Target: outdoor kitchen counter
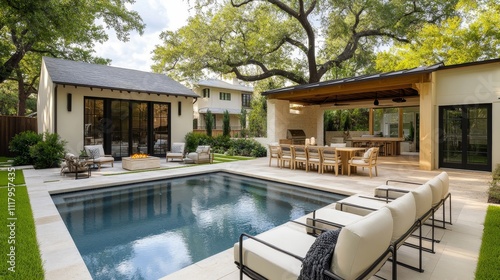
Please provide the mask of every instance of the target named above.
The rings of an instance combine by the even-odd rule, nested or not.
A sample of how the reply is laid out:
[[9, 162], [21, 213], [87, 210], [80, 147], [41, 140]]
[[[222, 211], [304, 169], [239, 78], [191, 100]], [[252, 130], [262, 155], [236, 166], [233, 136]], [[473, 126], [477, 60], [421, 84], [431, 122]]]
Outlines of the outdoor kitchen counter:
[[377, 146], [383, 146], [385, 155], [392, 156], [400, 154], [400, 142], [404, 141], [404, 138], [400, 137], [352, 137], [351, 139], [353, 147], [365, 146], [368, 142], [368, 146], [373, 146], [374, 143]]

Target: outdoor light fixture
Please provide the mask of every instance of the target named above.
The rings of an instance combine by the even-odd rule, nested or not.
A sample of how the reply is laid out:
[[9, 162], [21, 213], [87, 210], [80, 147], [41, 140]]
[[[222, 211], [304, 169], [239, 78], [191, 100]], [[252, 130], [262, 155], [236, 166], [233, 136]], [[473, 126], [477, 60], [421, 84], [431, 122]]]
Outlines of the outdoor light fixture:
[[376, 107], [377, 106], [379, 105], [379, 100], [377, 99], [377, 95], [376, 93], [376, 97], [373, 103]]
[[402, 103], [406, 102], [406, 99], [404, 97], [404, 92], [403, 90], [399, 91], [401, 92], [401, 97], [397, 97], [392, 99], [392, 101], [398, 103]]

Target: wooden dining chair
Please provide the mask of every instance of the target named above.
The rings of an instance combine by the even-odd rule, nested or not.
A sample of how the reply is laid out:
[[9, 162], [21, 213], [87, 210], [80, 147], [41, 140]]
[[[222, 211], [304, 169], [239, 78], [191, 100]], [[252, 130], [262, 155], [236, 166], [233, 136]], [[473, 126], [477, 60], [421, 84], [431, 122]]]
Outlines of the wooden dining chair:
[[320, 173], [321, 173], [322, 166], [320, 150], [321, 148], [317, 146], [307, 146], [306, 149], [307, 160], [306, 163], [306, 172], [310, 170], [311, 168], [312, 167], [317, 169], [319, 174]]
[[280, 144], [279, 147], [280, 147], [279, 154], [279, 167], [282, 168], [284, 167], [286, 162], [288, 162], [288, 165], [290, 169], [292, 169], [293, 159], [292, 153], [292, 149], [290, 144]]
[[307, 170], [307, 155], [306, 146], [304, 145], [293, 145], [291, 146], [292, 150], [292, 169], [295, 169], [300, 168], [304, 165], [306, 170]]
[[269, 150], [269, 165], [270, 167], [272, 163], [272, 159], [276, 159], [277, 164], [278, 168], [280, 165], [279, 154], [280, 146], [276, 144], [268, 144]]
[[320, 150], [321, 162], [321, 173], [324, 173], [324, 170], [330, 168], [328, 167], [333, 167], [333, 168], [335, 172], [335, 176], [338, 176], [339, 168], [342, 164], [340, 155], [337, 152], [335, 147], [324, 147]]

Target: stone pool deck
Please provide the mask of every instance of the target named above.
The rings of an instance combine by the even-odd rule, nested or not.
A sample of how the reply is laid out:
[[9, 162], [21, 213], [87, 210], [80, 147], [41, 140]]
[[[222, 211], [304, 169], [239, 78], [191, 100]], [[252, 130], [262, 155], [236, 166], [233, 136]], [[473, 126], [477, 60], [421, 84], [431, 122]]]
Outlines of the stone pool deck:
[[[436, 254], [424, 253], [423, 266], [425, 271], [420, 273], [398, 266], [398, 278], [403, 279], [473, 279], [480, 249], [484, 218], [486, 213], [488, 182], [491, 178], [491, 173], [449, 169], [426, 171], [419, 170], [416, 158], [411, 156], [379, 157], [378, 177], [370, 179], [366, 170], [350, 176], [343, 175], [321, 174], [311, 171], [280, 169], [275, 166], [269, 167], [267, 158], [226, 163], [198, 165], [187, 165], [161, 160], [161, 169], [147, 172], [129, 172], [121, 168], [121, 162], [116, 162], [114, 167], [105, 164], [99, 172], [93, 170], [91, 178], [76, 180], [71, 176], [61, 176], [58, 169], [34, 170], [28, 169], [24, 172], [34, 214], [38, 239], [46, 273], [46, 279], [92, 279], [58, 212], [50, 197], [50, 193], [74, 191], [91, 188], [96, 188], [214, 171], [227, 171], [267, 179], [306, 186], [346, 194], [372, 194], [372, 189], [390, 179], [395, 179], [424, 182], [443, 171], [449, 172], [450, 180], [450, 191], [452, 195], [453, 224], [445, 230], [437, 229], [437, 235], [443, 240], [436, 245]], [[166, 280], [173, 279], [238, 279], [239, 275], [233, 260], [232, 248], [162, 278]], [[399, 257], [413, 263], [417, 261], [416, 249], [404, 248], [399, 252]], [[390, 264], [386, 264], [378, 274], [386, 278], [390, 278]]]

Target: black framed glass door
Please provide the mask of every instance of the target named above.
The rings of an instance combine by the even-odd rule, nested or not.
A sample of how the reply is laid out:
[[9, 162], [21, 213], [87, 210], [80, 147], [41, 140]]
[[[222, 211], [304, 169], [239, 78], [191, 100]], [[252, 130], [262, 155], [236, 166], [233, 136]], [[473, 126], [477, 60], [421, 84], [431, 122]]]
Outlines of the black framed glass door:
[[102, 144], [106, 154], [110, 154], [117, 159], [129, 156], [135, 153], [142, 153], [164, 157], [167, 150], [170, 146], [170, 103], [166, 103], [146, 101], [137, 101], [86, 97], [84, 101], [85, 105], [84, 116], [84, 141], [85, 145], [96, 144]]
[[491, 141], [492, 135], [492, 110], [491, 104], [482, 104], [478, 105], [469, 105], [443, 106], [439, 108], [440, 145], [439, 162], [440, 167], [444, 167], [475, 170], [491, 171], [492, 161], [491, 157], [492, 153], [492, 145]]

